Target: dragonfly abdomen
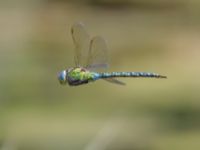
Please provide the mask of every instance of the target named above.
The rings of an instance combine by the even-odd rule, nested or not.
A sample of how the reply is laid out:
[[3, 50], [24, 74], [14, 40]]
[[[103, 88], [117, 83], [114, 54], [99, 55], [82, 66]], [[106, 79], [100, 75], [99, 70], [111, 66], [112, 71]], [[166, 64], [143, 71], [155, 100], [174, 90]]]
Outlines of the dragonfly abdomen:
[[121, 77], [133, 77], [137, 78], [137, 77], [152, 78], [166, 78], [166, 76], [163, 76], [155, 73], [143, 72], [113, 72], [109, 73], [100, 73], [100, 78], [106, 78]]

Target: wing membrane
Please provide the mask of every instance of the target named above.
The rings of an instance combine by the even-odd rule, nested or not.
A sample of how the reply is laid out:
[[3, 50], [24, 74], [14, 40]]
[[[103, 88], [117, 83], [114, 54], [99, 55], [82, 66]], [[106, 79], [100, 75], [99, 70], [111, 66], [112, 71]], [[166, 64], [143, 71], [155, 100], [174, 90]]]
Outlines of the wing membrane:
[[88, 54], [87, 65], [86, 67], [91, 70], [91, 69], [100, 68], [107, 68], [108, 66], [108, 61], [107, 57], [108, 53], [107, 53], [108, 51], [107, 44], [105, 40], [101, 37], [99, 36], [95, 36], [95, 38], [94, 36], [90, 42], [89, 50]]
[[89, 35], [85, 29], [84, 24], [79, 22], [80, 23], [76, 23], [72, 26], [71, 31], [72, 36], [75, 47], [75, 56], [74, 58], [76, 67], [77, 66], [84, 66], [87, 59], [87, 52], [89, 48]]
[[106, 78], [108, 79], [104, 79], [104, 80], [109, 82], [112, 83], [120, 85], [127, 85], [125, 83], [116, 79], [112, 78]]

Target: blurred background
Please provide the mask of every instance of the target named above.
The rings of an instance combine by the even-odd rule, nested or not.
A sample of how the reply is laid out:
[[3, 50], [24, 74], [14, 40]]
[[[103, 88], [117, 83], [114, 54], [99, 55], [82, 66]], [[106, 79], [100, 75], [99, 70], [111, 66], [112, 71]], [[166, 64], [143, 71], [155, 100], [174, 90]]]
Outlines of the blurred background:
[[[1, 70], [0, 77], [0, 150], [170, 150], [200, 150], [200, 95], [199, 91], [200, 87], [200, 71], [199, 67], [200, 61], [200, 1], [194, 0], [76, 0], [0, 0], [0, 66]], [[57, 79], [57, 73], [63, 69], [74, 66], [74, 47], [70, 32], [71, 25], [78, 20], [83, 22], [91, 36], [102, 35], [108, 42], [110, 66], [109, 71], [147, 71], [159, 73], [168, 76], [167, 80], [149, 79], [123, 79], [127, 86], [120, 86], [101, 81], [77, 87], [61, 86]]]

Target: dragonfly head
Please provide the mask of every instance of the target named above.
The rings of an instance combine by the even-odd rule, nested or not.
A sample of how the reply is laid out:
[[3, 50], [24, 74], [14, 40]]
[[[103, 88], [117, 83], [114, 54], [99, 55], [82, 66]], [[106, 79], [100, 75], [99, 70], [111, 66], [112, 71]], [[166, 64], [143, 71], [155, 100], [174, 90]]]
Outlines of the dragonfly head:
[[67, 83], [67, 72], [68, 71], [65, 70], [61, 71], [58, 75], [58, 79], [61, 85], [62, 84], [63, 85]]

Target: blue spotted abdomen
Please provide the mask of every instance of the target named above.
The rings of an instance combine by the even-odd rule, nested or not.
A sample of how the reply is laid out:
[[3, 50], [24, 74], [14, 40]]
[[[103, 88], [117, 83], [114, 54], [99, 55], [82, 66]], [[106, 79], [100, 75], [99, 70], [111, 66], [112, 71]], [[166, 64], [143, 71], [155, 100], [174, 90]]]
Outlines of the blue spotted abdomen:
[[106, 78], [121, 77], [134, 77], [138, 78], [136, 77], [152, 78], [166, 78], [166, 76], [163, 76], [155, 73], [143, 72], [113, 72], [109, 73], [99, 73], [99, 78]]

